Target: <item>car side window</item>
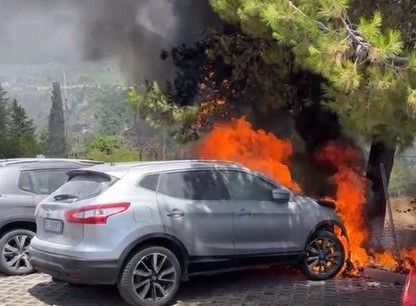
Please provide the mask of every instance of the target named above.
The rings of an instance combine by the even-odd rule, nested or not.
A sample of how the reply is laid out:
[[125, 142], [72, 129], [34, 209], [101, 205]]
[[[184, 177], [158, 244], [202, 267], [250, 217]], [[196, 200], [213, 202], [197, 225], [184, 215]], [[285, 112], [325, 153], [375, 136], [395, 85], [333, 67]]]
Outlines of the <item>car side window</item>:
[[156, 191], [158, 186], [159, 176], [159, 174], [150, 174], [145, 176], [140, 180], [139, 185], [140, 187], [154, 191]]
[[36, 194], [48, 195], [52, 193], [60, 187], [67, 181], [68, 177], [65, 170], [54, 171], [50, 170], [43, 170], [39, 171], [34, 171], [33, 174], [35, 188], [33, 189]]
[[220, 171], [224, 178], [224, 181], [227, 187], [231, 200], [237, 200], [260, 201], [273, 201], [272, 192], [276, 187], [270, 183], [263, 179], [259, 177], [245, 172], [239, 171]]
[[18, 181], [18, 185], [19, 189], [24, 190], [24, 191], [34, 193], [34, 188], [32, 179], [31, 174], [31, 172], [25, 171], [24, 171], [20, 173]]
[[222, 179], [216, 171], [208, 170], [201, 171], [191, 171], [162, 174], [158, 192], [173, 197], [192, 200], [219, 200], [228, 199], [228, 195]]

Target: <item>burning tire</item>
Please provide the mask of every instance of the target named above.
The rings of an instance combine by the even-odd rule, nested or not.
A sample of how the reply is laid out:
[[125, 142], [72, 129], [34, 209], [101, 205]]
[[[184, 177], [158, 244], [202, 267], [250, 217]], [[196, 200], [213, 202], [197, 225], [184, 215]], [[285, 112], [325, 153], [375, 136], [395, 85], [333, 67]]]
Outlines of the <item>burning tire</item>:
[[344, 248], [340, 240], [333, 233], [326, 231], [319, 231], [314, 235], [306, 245], [304, 256], [301, 263], [301, 269], [305, 276], [312, 280], [324, 280], [332, 278], [340, 272], [343, 267], [345, 260], [345, 253]]

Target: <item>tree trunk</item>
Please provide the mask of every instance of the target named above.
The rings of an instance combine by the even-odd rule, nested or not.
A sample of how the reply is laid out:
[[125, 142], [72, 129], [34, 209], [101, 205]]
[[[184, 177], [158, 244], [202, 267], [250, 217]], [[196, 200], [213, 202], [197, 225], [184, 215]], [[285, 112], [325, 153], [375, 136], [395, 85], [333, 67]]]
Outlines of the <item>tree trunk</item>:
[[370, 182], [371, 193], [370, 193], [367, 205], [367, 217], [369, 222], [371, 239], [375, 241], [379, 240], [384, 223], [386, 211], [386, 199], [384, 191], [380, 167], [380, 164], [384, 164], [386, 172], [386, 179], [388, 184], [394, 161], [395, 147], [390, 146], [382, 142], [372, 141], [367, 167], [367, 178]]

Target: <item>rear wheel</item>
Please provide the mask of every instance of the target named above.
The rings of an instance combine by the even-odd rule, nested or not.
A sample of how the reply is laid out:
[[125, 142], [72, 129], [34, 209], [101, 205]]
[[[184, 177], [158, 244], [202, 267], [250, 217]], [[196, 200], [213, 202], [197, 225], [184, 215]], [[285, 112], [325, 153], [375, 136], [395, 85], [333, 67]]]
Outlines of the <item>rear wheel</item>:
[[0, 271], [7, 275], [12, 275], [10, 276], [28, 274], [34, 272], [34, 269], [28, 258], [28, 250], [30, 242], [33, 237], [35, 233], [29, 230], [23, 229], [17, 229], [6, 232], [0, 240]]
[[301, 263], [301, 269], [305, 276], [312, 280], [324, 280], [332, 278], [340, 272], [344, 264], [345, 258], [345, 252], [341, 242], [333, 233], [326, 231], [318, 231], [307, 244], [304, 256]]
[[133, 306], [158, 306], [167, 305], [174, 297], [179, 287], [181, 278], [181, 267], [177, 258], [171, 251], [163, 247], [150, 246], [140, 250], [130, 258], [124, 268], [117, 284], [120, 294], [127, 303]]

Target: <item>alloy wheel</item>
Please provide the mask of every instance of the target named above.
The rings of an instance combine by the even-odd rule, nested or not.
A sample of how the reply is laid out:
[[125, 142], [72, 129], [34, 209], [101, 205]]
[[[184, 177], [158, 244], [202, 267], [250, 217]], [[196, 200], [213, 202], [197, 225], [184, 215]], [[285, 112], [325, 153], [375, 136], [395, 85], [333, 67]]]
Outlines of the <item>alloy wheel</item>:
[[28, 271], [33, 269], [32, 265], [28, 258], [28, 250], [30, 242], [32, 236], [25, 234], [20, 234], [13, 236], [7, 241], [2, 250], [2, 256], [7, 266], [11, 269], [17, 271], [22, 270], [26, 270]]
[[325, 238], [317, 237], [309, 243], [306, 249], [306, 256], [305, 260], [307, 268], [311, 274], [321, 277], [324, 277], [332, 274], [339, 269], [339, 268], [343, 263], [343, 258], [342, 251], [339, 247], [339, 244], [331, 238]]
[[170, 259], [165, 255], [158, 253], [151, 253], [141, 258], [134, 270], [133, 277], [133, 288], [139, 299], [145, 302], [157, 302], [167, 297], [175, 286], [176, 280], [176, 270]]

